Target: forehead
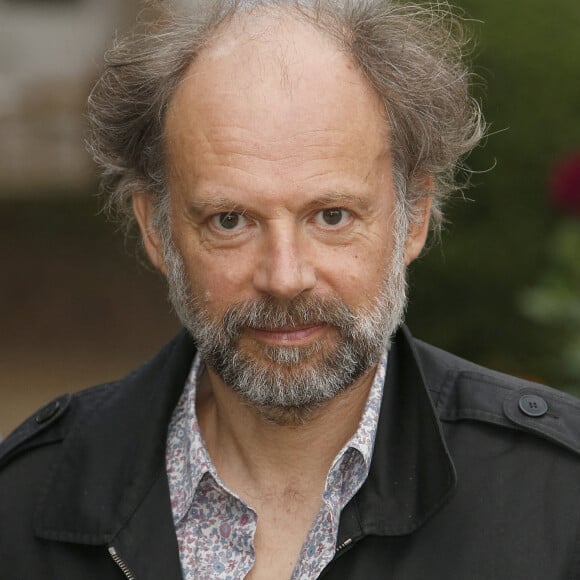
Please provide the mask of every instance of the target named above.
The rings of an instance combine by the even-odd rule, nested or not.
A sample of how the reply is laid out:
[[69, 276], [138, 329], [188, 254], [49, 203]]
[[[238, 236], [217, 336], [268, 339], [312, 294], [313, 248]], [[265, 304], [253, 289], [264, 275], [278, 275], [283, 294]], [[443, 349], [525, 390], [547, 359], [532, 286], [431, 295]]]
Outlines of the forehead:
[[229, 148], [243, 154], [274, 162], [299, 158], [310, 148], [314, 156], [342, 156], [346, 164], [373, 161], [385, 152], [388, 143], [386, 122], [381, 101], [353, 60], [339, 47], [336, 41], [304, 19], [284, 9], [240, 14], [223, 26], [190, 66], [170, 104], [166, 126], [166, 137], [170, 164], [177, 165], [191, 152], [187, 171], [200, 170], [201, 159], [206, 154], [218, 153]]

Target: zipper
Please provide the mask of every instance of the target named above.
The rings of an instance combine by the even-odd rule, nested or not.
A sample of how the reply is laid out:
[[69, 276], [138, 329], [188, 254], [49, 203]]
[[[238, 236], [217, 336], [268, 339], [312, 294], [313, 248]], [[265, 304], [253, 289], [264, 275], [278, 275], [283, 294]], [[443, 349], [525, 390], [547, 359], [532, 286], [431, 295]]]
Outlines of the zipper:
[[322, 571], [319, 578], [321, 578], [327, 575], [328, 571], [336, 561], [344, 552], [349, 550], [360, 538], [360, 537], [351, 538], [353, 537], [345, 539], [341, 544], [336, 547], [334, 555], [332, 559], [326, 566]]
[[115, 563], [120, 569], [128, 580], [136, 580], [135, 577], [130, 569], [127, 565], [118, 554], [116, 550], [113, 546], [109, 546], [108, 550], [112, 558]]
[[343, 542], [336, 548], [335, 553], [335, 557], [344, 549], [353, 542], [352, 538], [349, 538]]

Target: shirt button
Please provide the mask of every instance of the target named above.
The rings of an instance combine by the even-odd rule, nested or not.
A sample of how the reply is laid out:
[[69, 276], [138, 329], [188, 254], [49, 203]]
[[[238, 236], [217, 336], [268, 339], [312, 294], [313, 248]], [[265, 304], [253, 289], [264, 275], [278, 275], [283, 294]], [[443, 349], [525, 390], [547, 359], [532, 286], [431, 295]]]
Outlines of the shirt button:
[[36, 424], [42, 424], [46, 422], [56, 415], [60, 409], [61, 405], [60, 401], [55, 401], [48, 404], [36, 414], [35, 418]]
[[521, 412], [530, 417], [540, 417], [546, 414], [548, 410], [548, 405], [545, 399], [537, 395], [524, 395], [519, 400], [518, 405]]

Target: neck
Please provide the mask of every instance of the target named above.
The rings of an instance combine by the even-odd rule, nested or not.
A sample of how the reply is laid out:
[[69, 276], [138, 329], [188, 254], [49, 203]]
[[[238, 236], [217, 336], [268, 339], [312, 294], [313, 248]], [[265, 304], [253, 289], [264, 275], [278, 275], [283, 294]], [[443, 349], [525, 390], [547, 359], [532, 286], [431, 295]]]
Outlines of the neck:
[[244, 489], [251, 489], [259, 493], [266, 493], [274, 488], [287, 487], [291, 481], [294, 486], [323, 488], [327, 473], [335, 456], [356, 430], [364, 408], [375, 373], [374, 367], [341, 394], [312, 411], [299, 422], [289, 423], [276, 422], [259, 410], [248, 405], [211, 370], [205, 371], [200, 382], [197, 399], [197, 414], [200, 427], [210, 455], [220, 477], [228, 487], [238, 492]]

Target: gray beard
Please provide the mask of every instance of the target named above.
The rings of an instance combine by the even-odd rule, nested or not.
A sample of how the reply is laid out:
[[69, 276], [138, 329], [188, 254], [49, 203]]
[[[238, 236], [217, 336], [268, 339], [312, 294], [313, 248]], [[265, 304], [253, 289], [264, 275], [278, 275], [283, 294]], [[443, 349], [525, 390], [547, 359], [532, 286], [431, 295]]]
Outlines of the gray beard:
[[[303, 422], [321, 405], [343, 392], [374, 366], [389, 347], [391, 337], [402, 321], [406, 305], [406, 269], [404, 261], [404, 236], [396, 235], [394, 251], [378, 295], [369, 306], [352, 311], [337, 297], [327, 298], [301, 295], [291, 301], [281, 301], [271, 296], [232, 304], [220, 319], [212, 319], [199, 296], [192, 292], [181, 256], [168, 236], [164, 236], [164, 252], [170, 300], [181, 322], [191, 333], [206, 364], [249, 405], [258, 409], [265, 418], [280, 424], [293, 424]], [[307, 347], [262, 345], [256, 342], [252, 353], [240, 347], [240, 338], [246, 328], [271, 329], [279, 327], [296, 327], [325, 324], [337, 331], [337, 341], [330, 345], [317, 341]]]

